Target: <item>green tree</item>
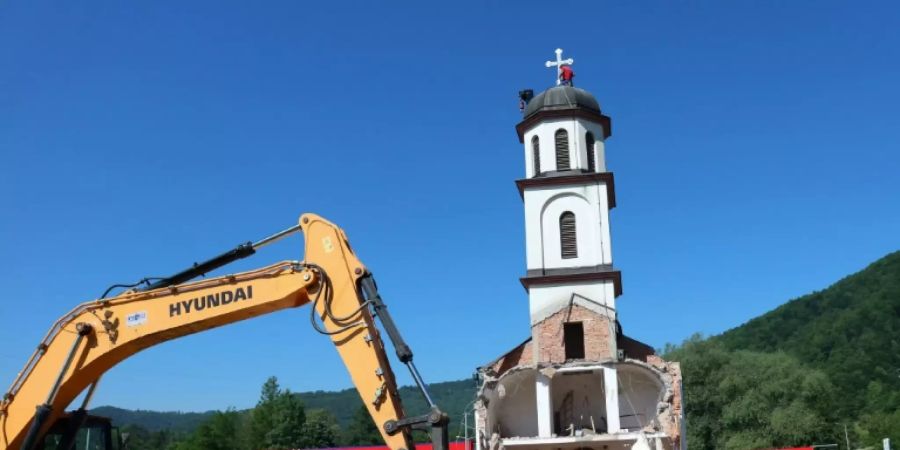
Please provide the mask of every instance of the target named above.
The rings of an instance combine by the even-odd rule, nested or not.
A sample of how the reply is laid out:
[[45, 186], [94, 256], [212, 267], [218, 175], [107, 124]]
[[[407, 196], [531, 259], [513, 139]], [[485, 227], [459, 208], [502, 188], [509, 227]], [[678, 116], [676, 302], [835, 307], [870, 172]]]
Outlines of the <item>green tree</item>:
[[240, 450], [241, 448], [239, 436], [241, 428], [241, 417], [237, 411], [231, 409], [224, 412], [218, 412], [203, 426], [199, 428], [200, 441], [204, 450]]
[[890, 413], [886, 412], [872, 413], [863, 415], [857, 425], [856, 429], [860, 442], [864, 446], [874, 448], [881, 448], [883, 438], [890, 438], [893, 446], [900, 442], [900, 409]]
[[262, 387], [260, 398], [256, 406], [251, 412], [246, 438], [247, 447], [251, 449], [258, 449], [267, 448], [267, 442], [266, 438], [269, 431], [273, 429], [275, 422], [275, 414], [276, 404], [279, 393], [279, 386], [276, 377], [273, 376], [268, 378]]
[[826, 289], [790, 301], [767, 313], [712, 339], [721, 342], [730, 350], [749, 350], [759, 352], [771, 352], [782, 351], [795, 357], [804, 364], [824, 372], [842, 394], [841, 401], [835, 405], [838, 415], [854, 418], [870, 411], [867, 392], [870, 383], [874, 381], [882, 385], [887, 396], [877, 402], [884, 402], [893, 396], [892, 405], [885, 412], [890, 413], [900, 407], [899, 399], [894, 393], [900, 392], [900, 278], [900, 250], [884, 257], [857, 273], [844, 278]]
[[376, 425], [365, 406], [361, 405], [356, 411], [345, 431], [344, 442], [345, 445], [384, 445], [384, 442]]
[[308, 411], [304, 428], [305, 448], [325, 448], [337, 446], [337, 440], [340, 432], [340, 428], [333, 414], [325, 410], [319, 409]]
[[730, 352], [714, 341], [705, 341], [696, 335], [679, 348], [670, 349], [668, 357], [681, 361], [684, 372], [685, 413], [688, 421], [688, 439], [691, 449], [712, 449], [739, 450], [809, 444], [813, 442], [837, 442], [839, 425], [833, 415], [835, 389], [823, 372], [811, 369], [799, 363], [795, 358], [783, 353], [761, 353], [745, 351]]
[[288, 390], [280, 391], [275, 403], [273, 427], [266, 435], [264, 448], [283, 449], [305, 448], [307, 446], [304, 436], [304, 426], [306, 422], [305, 408], [298, 396], [294, 395]]
[[685, 414], [687, 418], [687, 439], [692, 449], [716, 449], [716, 440], [722, 432], [722, 425], [719, 419], [726, 401], [719, 391], [717, 378], [730, 359], [730, 354], [719, 346], [704, 340], [700, 334], [694, 334], [680, 346], [668, 346], [665, 355], [668, 360], [680, 361], [683, 372], [683, 394], [685, 398]]
[[217, 412], [209, 419], [198, 427], [188, 440], [180, 443], [174, 448], [177, 450], [242, 450], [240, 435], [241, 425], [241, 414], [234, 410], [228, 410], [224, 412]]
[[157, 431], [150, 431], [145, 428], [135, 424], [128, 424], [120, 428], [121, 435], [128, 435], [128, 450], [156, 450], [174, 448], [177, 443], [187, 438], [183, 433], [175, 432], [170, 430], [164, 429]]
[[304, 437], [304, 427], [306, 420], [305, 410], [302, 402], [299, 397], [288, 390], [281, 390], [275, 377], [270, 377], [263, 385], [259, 402], [250, 414], [246, 437], [246, 446], [251, 449], [266, 449], [301, 448], [307, 446]]

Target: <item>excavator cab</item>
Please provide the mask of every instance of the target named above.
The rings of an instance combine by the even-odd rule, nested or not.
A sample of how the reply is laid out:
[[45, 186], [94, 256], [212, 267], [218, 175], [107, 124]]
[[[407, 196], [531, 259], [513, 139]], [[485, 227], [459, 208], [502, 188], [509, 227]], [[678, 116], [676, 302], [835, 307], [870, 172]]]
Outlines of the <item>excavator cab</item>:
[[59, 418], [45, 435], [36, 448], [42, 450], [126, 450], [128, 435], [120, 432], [117, 427], [112, 426], [110, 419], [105, 417], [86, 415], [82, 415], [75, 411]]

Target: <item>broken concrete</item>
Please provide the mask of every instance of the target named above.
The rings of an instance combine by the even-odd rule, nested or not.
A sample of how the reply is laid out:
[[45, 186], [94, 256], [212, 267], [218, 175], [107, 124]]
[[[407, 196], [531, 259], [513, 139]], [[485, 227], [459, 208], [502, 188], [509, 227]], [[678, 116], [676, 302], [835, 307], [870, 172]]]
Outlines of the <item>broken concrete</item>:
[[[655, 354], [647, 355], [642, 359], [626, 358], [621, 361], [606, 357], [599, 361], [536, 362], [527, 356], [533, 341], [529, 340], [479, 370], [482, 383], [476, 403], [476, 437], [483, 449], [489, 448], [491, 438], [499, 439], [501, 448], [510, 444], [521, 445], [530, 440], [548, 440], [538, 435], [538, 425], [536, 386], [538, 375], [549, 378], [554, 420], [553, 432], [549, 439], [576, 438], [580, 441], [608, 442], [611, 438], [617, 442], [631, 434], [657, 436], [653, 442], [659, 441], [659, 448], [681, 449], [683, 422], [681, 391], [681, 374], [679, 364], [667, 362]], [[605, 401], [606, 388], [600, 369], [614, 369], [617, 374], [617, 395], [620, 423], [617, 431], [609, 432]]]

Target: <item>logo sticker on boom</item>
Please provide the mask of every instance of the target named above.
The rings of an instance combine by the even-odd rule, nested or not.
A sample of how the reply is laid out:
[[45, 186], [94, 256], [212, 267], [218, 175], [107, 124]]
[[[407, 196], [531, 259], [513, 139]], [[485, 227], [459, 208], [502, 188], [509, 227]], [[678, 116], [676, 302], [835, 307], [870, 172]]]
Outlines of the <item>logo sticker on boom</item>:
[[253, 300], [253, 285], [242, 286], [231, 289], [227, 289], [213, 294], [203, 295], [188, 300], [176, 301], [169, 304], [170, 317], [173, 317], [201, 311], [207, 308], [215, 308], [237, 302]]
[[126, 316], [126, 326], [131, 327], [142, 325], [147, 322], [147, 311], [140, 311]]

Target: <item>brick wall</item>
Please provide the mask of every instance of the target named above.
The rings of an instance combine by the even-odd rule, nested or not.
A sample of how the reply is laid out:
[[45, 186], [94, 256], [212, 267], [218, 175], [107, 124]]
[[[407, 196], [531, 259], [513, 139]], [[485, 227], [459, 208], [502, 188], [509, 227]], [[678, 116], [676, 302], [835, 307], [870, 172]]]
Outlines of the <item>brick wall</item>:
[[682, 377], [680, 363], [676, 362], [668, 362], [656, 355], [652, 355], [646, 359], [650, 365], [664, 373], [669, 375], [671, 394], [671, 398], [663, 399], [671, 406], [664, 417], [660, 417], [660, 421], [664, 432], [672, 439], [675, 444], [674, 448], [680, 448], [681, 440], [686, 437], [681, 436], [682, 421], [684, 418], [682, 393]]
[[592, 361], [600, 361], [614, 359], [615, 355], [611, 337], [614, 333], [614, 325], [608, 317], [581, 306], [574, 304], [558, 311], [532, 327], [533, 342], [537, 345], [537, 359], [539, 363], [562, 363], [566, 361], [563, 328], [563, 324], [569, 322], [581, 322], [584, 330], [584, 340], [585, 360]]
[[489, 376], [500, 376], [510, 369], [522, 365], [528, 366], [533, 364], [533, 358], [532, 341], [528, 340], [485, 367], [485, 373]]

